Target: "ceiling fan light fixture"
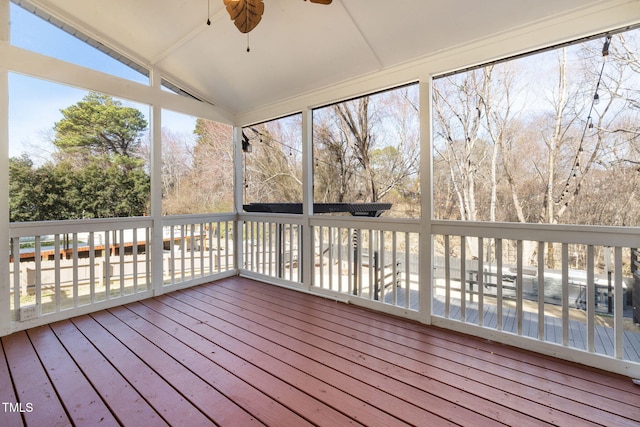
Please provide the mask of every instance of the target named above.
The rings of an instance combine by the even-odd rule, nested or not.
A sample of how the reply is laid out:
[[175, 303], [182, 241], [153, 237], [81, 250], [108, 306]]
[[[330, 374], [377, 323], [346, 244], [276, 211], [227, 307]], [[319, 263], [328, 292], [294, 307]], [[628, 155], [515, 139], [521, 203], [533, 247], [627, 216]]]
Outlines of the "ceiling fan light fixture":
[[[262, 0], [223, 0], [226, 9], [238, 30], [243, 33], [247, 33], [254, 29], [261, 20], [264, 10], [264, 4]], [[312, 3], [327, 5], [331, 4], [333, 0], [309, 0]]]
[[264, 10], [264, 4], [262, 0], [223, 0], [226, 9], [238, 30], [243, 33], [247, 33], [254, 29], [261, 20]]

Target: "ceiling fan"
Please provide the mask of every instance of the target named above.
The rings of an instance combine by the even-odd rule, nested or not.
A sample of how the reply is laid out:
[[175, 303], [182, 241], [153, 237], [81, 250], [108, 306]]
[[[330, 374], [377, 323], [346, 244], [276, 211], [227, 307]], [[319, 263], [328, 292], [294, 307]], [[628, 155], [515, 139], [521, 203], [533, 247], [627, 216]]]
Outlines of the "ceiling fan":
[[[263, 0], [223, 0], [226, 7], [226, 9], [238, 30], [242, 33], [248, 33], [256, 27], [260, 21], [264, 10], [264, 5]], [[312, 3], [322, 4], [327, 5], [333, 2], [330, 0], [308, 0]]]

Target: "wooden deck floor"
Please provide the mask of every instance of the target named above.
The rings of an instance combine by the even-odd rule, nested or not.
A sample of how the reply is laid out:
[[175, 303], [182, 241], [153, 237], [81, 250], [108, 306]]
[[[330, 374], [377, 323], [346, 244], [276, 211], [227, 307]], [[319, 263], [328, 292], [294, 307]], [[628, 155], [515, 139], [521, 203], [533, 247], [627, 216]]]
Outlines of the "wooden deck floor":
[[640, 425], [640, 388], [625, 378], [524, 351], [241, 278], [229, 279], [3, 337], [0, 355], [0, 426], [28, 425], [33, 426], [80, 425], [94, 426], [215, 425], [244, 426], [364, 425], [375, 426], [411, 425], [430, 426], [453, 425], [487, 426], [494, 425]]

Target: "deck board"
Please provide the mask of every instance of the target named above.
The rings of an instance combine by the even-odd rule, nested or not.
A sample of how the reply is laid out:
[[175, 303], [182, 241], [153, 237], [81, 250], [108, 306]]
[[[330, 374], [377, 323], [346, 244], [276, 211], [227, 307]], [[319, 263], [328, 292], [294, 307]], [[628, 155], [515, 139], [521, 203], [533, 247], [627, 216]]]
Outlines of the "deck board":
[[11, 371], [13, 383], [18, 401], [22, 405], [21, 413], [26, 425], [43, 426], [47, 425], [58, 426], [65, 426], [72, 425], [59, 399], [53, 386], [50, 381], [26, 332], [22, 331], [3, 338], [4, 348], [8, 366]]
[[211, 425], [210, 421], [171, 384], [166, 382], [145, 360], [140, 358], [133, 352], [121, 343], [111, 332], [104, 329], [91, 316], [83, 316], [72, 320], [74, 324], [121, 374], [126, 379], [168, 424], [176, 426], [190, 426]]
[[[451, 416], [451, 421], [464, 424], [472, 421], [479, 422], [482, 415], [497, 420], [515, 422], [520, 419], [520, 413], [503, 408], [499, 414], [492, 414], [492, 407], [485, 395], [487, 391], [482, 385], [448, 372], [439, 370], [437, 366], [423, 364], [415, 361], [426, 359], [430, 356], [418, 351], [413, 354], [413, 359], [399, 353], [399, 345], [356, 328], [351, 324], [347, 326], [341, 325], [336, 319], [332, 319], [329, 311], [315, 309], [321, 317], [311, 317], [306, 313], [310, 310], [300, 311], [286, 307], [297, 305], [281, 301], [276, 296], [262, 302], [263, 295], [256, 301], [252, 301], [245, 306], [239, 305], [243, 313], [253, 307], [265, 304], [259, 315], [279, 322], [291, 318], [301, 323], [297, 327], [281, 324], [281, 330], [290, 330], [290, 334], [296, 335], [296, 341], [301, 340], [330, 352], [335, 355], [319, 361], [340, 370], [351, 372], [358, 372], [366, 376], [370, 385], [392, 391], [394, 395], [410, 400], [413, 398], [420, 402], [423, 410], [430, 410], [443, 417]], [[458, 394], [461, 389], [466, 391], [459, 396], [455, 406], [443, 400], [438, 396]], [[278, 312], [287, 313], [284, 317], [269, 313], [268, 307], [278, 307]], [[366, 372], [371, 369], [374, 373], [384, 372], [392, 378]], [[483, 419], [481, 425], [489, 425], [493, 420]], [[216, 299], [225, 299], [217, 293]], [[236, 295], [235, 300], [243, 298]]]
[[[280, 380], [269, 372], [262, 370], [230, 351], [224, 348], [225, 336], [218, 331], [212, 330], [208, 323], [212, 321], [203, 317], [201, 313], [194, 313], [197, 317], [193, 317], [184, 312], [192, 313], [194, 309], [185, 305], [176, 304], [177, 308], [173, 308], [169, 305], [156, 301], [145, 301], [143, 305], [147, 304], [162, 315], [170, 315], [171, 319], [175, 320], [175, 324], [171, 325], [167, 322], [157, 324], [167, 331], [173, 329], [179, 332], [175, 336], [203, 354], [222, 369], [227, 371], [237, 378], [231, 386], [237, 388], [246, 385], [242, 391], [248, 398], [243, 403], [247, 405], [255, 405], [260, 410], [253, 415], [267, 424], [276, 424], [280, 422], [292, 425], [300, 425], [311, 424], [304, 417], [296, 413], [296, 411], [309, 417], [318, 416], [324, 409], [331, 413], [332, 409], [321, 404], [288, 384]], [[174, 299], [168, 296], [157, 299], [171, 303]], [[216, 372], [212, 379], [215, 380], [223, 372]], [[300, 407], [295, 406], [298, 398]], [[332, 418], [331, 414], [327, 414], [327, 418]], [[215, 345], [208, 340], [215, 340]], [[248, 390], [251, 385], [254, 390]]]
[[[483, 340], [478, 340], [474, 345], [475, 349], [482, 350], [473, 354], [474, 358], [490, 358], [496, 365], [520, 372], [527, 372], [544, 380], [573, 387], [592, 394], [604, 397], [621, 392], [619, 400], [628, 400], [630, 404], [636, 407], [640, 406], [640, 387], [635, 386], [629, 381], [619, 381], [619, 377], [566, 362], [558, 364], [557, 359], [507, 346], [503, 346]], [[425, 328], [416, 324], [391, 317], [386, 317], [383, 322], [375, 324], [392, 332], [400, 334], [410, 331], [415, 331], [411, 335], [416, 341], [427, 341], [432, 337], [437, 337], [449, 343], [450, 347], [452, 343], [459, 344], [463, 354], [468, 351], [470, 343], [468, 336], [437, 328]], [[379, 320], [377, 316], [371, 317], [365, 312], [360, 316], [348, 318], [370, 324]], [[504, 370], [496, 370], [497, 374]], [[384, 325], [399, 325], [398, 327]]]
[[[306, 422], [294, 414], [290, 414], [286, 407], [274, 404], [272, 399], [250, 384], [235, 376], [234, 372], [224, 370], [224, 360], [213, 358], [217, 354], [226, 352], [217, 344], [197, 333], [198, 326], [203, 324], [178, 311], [173, 312], [156, 301], [146, 301], [144, 303], [133, 304], [114, 313], [116, 316], [134, 327], [151, 340], [164, 343], [163, 348], [169, 354], [189, 367], [208, 383], [213, 385], [224, 398], [209, 403], [213, 406], [220, 406], [219, 410], [229, 412], [229, 401], [233, 402], [233, 411], [244, 411], [235, 416], [231, 413], [216, 417], [215, 421], [223, 426], [238, 422], [244, 425], [260, 425], [274, 423], [280, 418], [304, 424]], [[183, 326], [181, 320], [190, 327], [193, 321], [193, 329]], [[218, 336], [209, 332], [209, 337], [215, 336], [218, 342]], [[247, 412], [243, 407], [250, 408], [251, 413]], [[171, 315], [173, 320], [164, 315]]]
[[0, 341], [0, 401], [3, 402], [3, 406], [0, 410], [0, 425], [8, 427], [21, 427], [24, 425], [22, 419], [21, 413], [19, 412], [8, 410], [4, 408], [4, 403], [18, 403], [12, 382], [11, 374], [7, 365], [4, 349], [4, 344]]
[[[490, 362], [484, 366], [480, 361], [470, 359], [468, 354], [454, 353], [447, 348], [437, 347], [432, 344], [419, 350], [411, 338], [407, 338], [390, 334], [386, 336], [378, 331], [374, 331], [376, 336], [384, 339], [379, 344], [374, 336], [370, 342], [391, 353], [395, 353], [401, 356], [395, 361], [413, 372], [419, 373], [430, 367], [434, 367], [450, 374], [463, 377], [471, 381], [472, 386], [460, 383], [459, 387], [469, 393], [473, 393], [488, 400], [493, 400], [499, 399], [500, 405], [507, 405], [510, 397], [513, 401], [513, 409], [522, 404], [521, 400], [513, 398], [507, 391], [519, 386], [517, 398], [524, 398], [535, 402], [544, 401], [544, 393], [550, 393], [550, 390], [540, 390], [528, 385], [530, 379], [519, 374], [511, 375], [507, 370], [505, 375], [499, 376], [495, 374], [494, 362]], [[580, 413], [587, 409], [582, 405], [565, 397], [556, 395], [556, 397], [566, 411], [573, 413]], [[559, 424], [575, 423], [581, 420], [572, 417], [556, 420]], [[444, 377], [440, 380], [456, 385], [457, 379]], [[544, 413], [550, 410], [541, 405], [538, 409]], [[602, 419], [601, 422], [616, 420], [608, 414], [606, 420]], [[433, 370], [430, 370], [431, 377], [435, 377]], [[578, 398], [580, 394], [574, 393], [573, 397]], [[483, 407], [484, 413], [488, 413], [488, 409]], [[451, 361], [458, 363], [452, 366]], [[429, 362], [420, 362], [427, 359]], [[338, 331], [339, 327], [333, 329]], [[394, 356], [389, 354], [389, 358]]]
[[[134, 329], [135, 321], [146, 322], [143, 326], [150, 325], [143, 319], [116, 317], [117, 314], [124, 312], [132, 313], [124, 308], [114, 314], [107, 312], [100, 312], [93, 316], [95, 320], [108, 330], [168, 383], [179, 390], [184, 390], [185, 397], [191, 401], [198, 409], [210, 419], [224, 424], [234, 421], [246, 426], [250, 425], [256, 420], [200, 377], [199, 373], [207, 370], [210, 363], [206, 361], [190, 364], [188, 368], [177, 360], [172, 358], [168, 353], [170, 343], [165, 340], [159, 341], [166, 345], [161, 348], [154, 344], [155, 339], [165, 337], [156, 337], [149, 333], [142, 327]], [[185, 425], [195, 425], [198, 421], [185, 418]], [[126, 323], [122, 318], [132, 320], [133, 325]], [[209, 421], [199, 420], [201, 424], [208, 425]], [[185, 353], [182, 358], [188, 357]]]
[[[627, 378], [484, 340], [242, 278], [235, 277], [3, 337], [0, 355], [0, 397], [9, 401], [32, 402], [32, 413], [0, 413], [1, 426], [40, 425], [297, 425], [486, 425], [640, 425], [640, 389]], [[497, 322], [492, 312], [485, 312], [485, 323]], [[558, 339], [548, 325], [548, 339]]]
[[[359, 349], [363, 355], [376, 352], [386, 360], [393, 360], [401, 366], [410, 370], [411, 374], [419, 374], [428, 369], [429, 377], [458, 388], [479, 397], [511, 408], [520, 418], [522, 413], [533, 414], [539, 413], [557, 417], [549, 421], [563, 425], [588, 424], [589, 420], [573, 415], [588, 412], [589, 406], [568, 398], [567, 393], [576, 400], [583, 394], [574, 390], [559, 390], [557, 394], [553, 394], [548, 390], [527, 386], [531, 383], [535, 383], [535, 378], [517, 374], [512, 378], [495, 374], [495, 361], [483, 364], [479, 361], [469, 358], [468, 346], [461, 349], [459, 354], [452, 352], [449, 344], [429, 343], [421, 348], [416, 346], [413, 338], [406, 338], [399, 334], [385, 334], [367, 324], [358, 324], [358, 319], [351, 319], [348, 329], [338, 324], [332, 325], [325, 325], [326, 329], [349, 336], [341, 345]], [[613, 411], [591, 413], [592, 419], [601, 424], [625, 422], [624, 418], [618, 418]], [[287, 301], [273, 299], [267, 302], [272, 307], [281, 305], [283, 310], [290, 310], [286, 307], [302, 308], [295, 300]], [[506, 412], [503, 407], [500, 413], [502, 422], [514, 423], [514, 419], [505, 419]], [[604, 404], [610, 408], [615, 402], [598, 399], [595, 405]], [[489, 414], [486, 408], [476, 402], [471, 402], [472, 407], [483, 409], [483, 414]], [[327, 322], [327, 311], [314, 323], [319, 324]], [[310, 319], [303, 311], [299, 316], [291, 315], [301, 321]], [[614, 410], [626, 411], [630, 408], [626, 405], [618, 405]], [[353, 344], [358, 343], [370, 343], [378, 349], [373, 350], [364, 345]], [[389, 372], [389, 367], [372, 367], [377, 370]], [[405, 372], [394, 372], [395, 377], [407, 376]], [[405, 377], [404, 382], [412, 382], [414, 375]], [[539, 405], [538, 401], [551, 401], [546, 405]], [[518, 387], [517, 396], [509, 392]], [[209, 292], [215, 290], [211, 288], [201, 290]], [[356, 330], [364, 335], [352, 333]], [[559, 406], [563, 411], [556, 411]], [[194, 292], [201, 291], [195, 288]]]
[[[369, 377], [369, 383], [359, 379], [362, 375], [371, 373], [357, 364], [334, 355], [331, 350], [337, 346], [329, 341], [319, 342], [317, 338], [309, 337], [307, 332], [297, 331], [286, 323], [291, 323], [292, 318], [286, 318], [284, 323], [270, 318], [263, 310], [259, 313], [251, 312], [259, 309], [252, 305], [244, 306], [241, 300], [235, 300], [237, 305], [226, 304], [222, 293], [213, 298], [208, 298], [204, 295], [194, 296], [195, 292], [186, 291], [177, 294], [176, 298], [199, 306], [206, 310], [230, 310], [224, 316], [234, 317], [234, 323], [245, 329], [250, 329], [270, 341], [280, 343], [283, 348], [277, 357], [287, 357], [283, 352], [291, 352], [305, 355], [307, 359], [298, 363], [299, 368], [308, 372], [310, 368], [318, 369], [322, 366], [329, 367], [319, 378], [325, 381], [330, 381], [329, 373], [334, 377], [341, 373], [337, 381], [339, 386], [349, 389], [360, 400], [371, 404], [382, 408], [395, 409], [406, 422], [419, 424], [426, 422], [444, 424], [443, 417], [433, 416], [427, 411], [421, 410], [409, 402], [411, 399], [404, 395], [407, 391], [413, 393], [414, 398], [426, 397], [422, 405], [441, 405], [450, 406], [449, 402], [440, 400], [436, 401], [430, 396], [421, 396], [419, 391], [408, 387], [396, 393], [388, 393], [389, 388], [394, 386], [391, 381], [381, 384]], [[371, 413], [365, 413], [366, 419], [359, 418], [368, 426], [378, 420], [371, 417]], [[268, 327], [262, 326], [264, 319], [269, 319]], [[242, 316], [233, 315], [232, 311], [242, 312]]]
[[[159, 426], [166, 426], [167, 424], [147, 402], [100, 352], [76, 327], [71, 321], [64, 321], [49, 325], [61, 343], [67, 350], [74, 362], [88, 380], [119, 422], [125, 425], [133, 425], [141, 419], [145, 419], [145, 424], [152, 427]], [[76, 399], [65, 403], [70, 406], [78, 405]]]
[[[137, 313], [145, 316], [152, 316], [147, 305], [162, 313], [170, 316], [183, 325], [184, 330], [191, 330], [210, 336], [213, 328], [216, 337], [216, 341], [219, 345], [236, 354], [242, 354], [244, 359], [257, 366], [266, 365], [271, 373], [281, 378], [287, 378], [293, 385], [318, 398], [334, 404], [340, 402], [349, 405], [350, 415], [358, 418], [363, 417], [368, 425], [387, 425], [395, 420], [385, 413], [337, 389], [332, 388], [307, 373], [315, 368], [301, 355], [287, 353], [285, 349], [277, 344], [262, 337], [256, 336], [250, 340], [254, 346], [249, 345], [241, 340], [248, 332], [234, 325], [224, 323], [208, 316], [204, 317], [205, 322], [185, 316], [180, 316], [173, 312], [174, 307], [186, 308], [177, 301], [173, 302], [169, 300], [167, 306], [156, 301], [146, 301], [138, 306], [131, 308]], [[331, 369], [325, 369], [324, 374], [332, 375]], [[296, 369], [301, 364], [305, 370]], [[328, 418], [332, 414], [326, 414]]]
[[67, 412], [73, 424], [78, 425], [90, 425], [117, 426], [118, 422], [107, 406], [100, 398], [98, 394], [70, 357], [65, 349], [49, 327], [40, 327], [28, 331], [28, 335], [42, 363], [62, 402], [75, 401], [74, 405], [67, 406]]

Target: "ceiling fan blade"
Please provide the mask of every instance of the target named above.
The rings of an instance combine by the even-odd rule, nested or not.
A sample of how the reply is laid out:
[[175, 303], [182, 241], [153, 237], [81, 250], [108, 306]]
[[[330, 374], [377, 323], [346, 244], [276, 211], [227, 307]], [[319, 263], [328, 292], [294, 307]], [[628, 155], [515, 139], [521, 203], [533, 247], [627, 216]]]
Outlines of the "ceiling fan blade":
[[239, 31], [243, 33], [248, 33], [258, 25], [264, 12], [264, 4], [262, 0], [223, 0], [227, 11]]
[[327, 5], [332, 3], [332, 0], [310, 0], [311, 3], [314, 3]]

